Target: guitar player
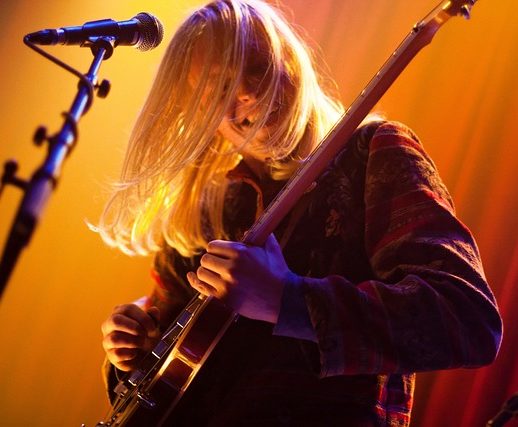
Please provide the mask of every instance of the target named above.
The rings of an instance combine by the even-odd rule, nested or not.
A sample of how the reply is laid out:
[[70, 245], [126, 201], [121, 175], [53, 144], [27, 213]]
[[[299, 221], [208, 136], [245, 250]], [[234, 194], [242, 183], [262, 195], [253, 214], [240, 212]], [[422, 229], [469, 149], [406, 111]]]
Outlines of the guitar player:
[[133, 371], [196, 292], [216, 298], [240, 315], [215, 350], [173, 412], [174, 426], [409, 426], [416, 372], [487, 365], [494, 360], [501, 341], [502, 326], [496, 303], [486, 281], [477, 247], [470, 231], [457, 219], [450, 196], [416, 135], [404, 125], [369, 114], [343, 148], [261, 247], [242, 243], [243, 236], [342, 115], [344, 111], [327, 76], [321, 74], [316, 57], [279, 9], [261, 0], [216, 0], [194, 11], [177, 30], [168, 47], [151, 90], [130, 138], [119, 184], [114, 189], [98, 224], [103, 240], [127, 253], [154, 254], [153, 276], [156, 283], [151, 294], [133, 303], [118, 305], [102, 325], [109, 393], [124, 373]]

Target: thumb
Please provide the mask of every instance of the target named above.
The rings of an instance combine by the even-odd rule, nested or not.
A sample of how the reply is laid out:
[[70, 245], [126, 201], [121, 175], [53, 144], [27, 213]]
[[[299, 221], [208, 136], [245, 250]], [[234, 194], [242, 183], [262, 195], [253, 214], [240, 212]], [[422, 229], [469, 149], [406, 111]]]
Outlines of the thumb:
[[145, 311], [150, 304], [151, 300], [149, 297], [150, 296], [144, 295], [146, 296], [143, 296], [132, 302], [136, 305], [140, 308]]
[[157, 306], [152, 306], [147, 309], [146, 312], [154, 321], [157, 327], [159, 326], [160, 316], [160, 311]]
[[282, 249], [279, 244], [274, 234], [272, 232], [268, 237], [264, 245], [265, 251], [273, 253], [282, 255]]

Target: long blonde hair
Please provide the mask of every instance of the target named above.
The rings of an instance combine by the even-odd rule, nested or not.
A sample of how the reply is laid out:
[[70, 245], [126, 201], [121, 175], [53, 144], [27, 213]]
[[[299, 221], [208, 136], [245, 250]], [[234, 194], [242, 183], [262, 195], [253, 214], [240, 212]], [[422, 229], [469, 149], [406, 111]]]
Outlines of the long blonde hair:
[[[131, 135], [120, 179], [105, 207], [97, 228], [105, 242], [129, 254], [147, 254], [159, 250], [164, 241], [185, 256], [192, 256], [205, 247], [210, 239], [226, 238], [222, 216], [227, 172], [236, 166], [241, 157], [236, 149], [216, 131], [233, 99], [244, 75], [247, 58], [265, 49], [268, 56], [268, 68], [261, 84], [263, 89], [258, 102], [258, 116], [246, 141], [251, 140], [255, 131], [261, 129], [280, 104], [285, 111], [264, 147], [271, 155], [270, 174], [273, 179], [286, 179], [318, 144], [343, 112], [341, 104], [322, 90], [321, 78], [317, 75], [310, 50], [285, 19], [279, 10], [259, 0], [218, 0], [210, 3], [192, 13], [176, 32], [168, 47], [151, 90]], [[189, 83], [189, 76], [195, 48], [201, 42], [203, 49], [203, 61], [196, 84]], [[220, 71], [215, 79], [211, 72], [216, 68]], [[284, 90], [288, 82], [291, 91]]]

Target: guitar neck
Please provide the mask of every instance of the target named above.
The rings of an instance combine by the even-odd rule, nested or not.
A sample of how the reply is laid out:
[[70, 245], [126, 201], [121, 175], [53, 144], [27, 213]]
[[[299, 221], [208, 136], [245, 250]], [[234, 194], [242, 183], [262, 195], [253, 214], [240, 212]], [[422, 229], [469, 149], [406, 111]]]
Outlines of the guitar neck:
[[442, 2], [421, 21], [417, 23], [403, 41], [346, 111], [338, 122], [331, 130], [316, 149], [290, 179], [281, 191], [243, 238], [244, 243], [261, 246], [293, 207], [300, 198], [323, 172], [329, 163], [343, 148], [356, 129], [409, 63], [426, 45], [430, 44], [435, 34], [443, 24], [453, 16], [462, 15], [468, 19], [470, 8], [477, 0], [456, 2], [452, 0]]

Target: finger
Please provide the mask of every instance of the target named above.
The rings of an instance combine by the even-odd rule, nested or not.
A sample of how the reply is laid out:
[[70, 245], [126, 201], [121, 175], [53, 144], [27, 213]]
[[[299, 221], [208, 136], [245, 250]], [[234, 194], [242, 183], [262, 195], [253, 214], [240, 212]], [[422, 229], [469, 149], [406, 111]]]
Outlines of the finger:
[[214, 240], [209, 242], [207, 246], [207, 252], [212, 254], [231, 259], [237, 257], [242, 253], [247, 250], [247, 245], [243, 244], [245, 243], [238, 242], [219, 240]]
[[218, 294], [225, 290], [227, 286], [227, 282], [217, 273], [205, 268], [201, 266], [197, 269], [196, 274], [199, 280], [205, 283], [214, 289], [216, 292]]
[[141, 336], [137, 336], [122, 332], [116, 331], [105, 336], [102, 341], [103, 347], [106, 351], [116, 348], [134, 348], [139, 349], [144, 347], [145, 341], [145, 337]]
[[110, 361], [116, 361], [117, 363], [129, 361], [135, 359], [139, 354], [139, 349], [133, 348], [115, 348], [107, 350], [107, 355]]
[[218, 274], [221, 276], [228, 274], [229, 271], [233, 264], [233, 263], [226, 258], [222, 258], [221, 256], [217, 256], [210, 253], [205, 253], [202, 257], [200, 261], [201, 266]]
[[209, 296], [217, 295], [216, 294], [217, 292], [215, 288], [208, 284], [200, 280], [195, 273], [191, 272], [187, 272], [187, 278], [191, 286], [198, 291], [204, 295]]
[[141, 351], [134, 349], [114, 349], [107, 351], [107, 359], [118, 369], [124, 371], [130, 371], [136, 368], [143, 355]]
[[135, 304], [124, 304], [126, 305], [117, 306], [114, 310], [113, 314], [119, 313], [124, 315], [132, 319], [140, 324], [149, 335], [156, 329], [156, 325], [154, 321], [145, 311]]
[[130, 334], [138, 336], [147, 334], [145, 330], [140, 323], [125, 315], [118, 313], [114, 313], [102, 324], [101, 328], [104, 336], [116, 331], [123, 332]]
[[119, 370], [124, 372], [128, 372], [134, 370], [137, 366], [138, 362], [138, 358], [133, 359], [128, 361], [121, 361], [111, 360], [108, 355], [108, 360]]

